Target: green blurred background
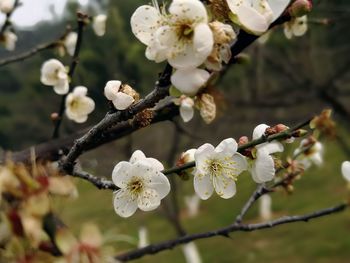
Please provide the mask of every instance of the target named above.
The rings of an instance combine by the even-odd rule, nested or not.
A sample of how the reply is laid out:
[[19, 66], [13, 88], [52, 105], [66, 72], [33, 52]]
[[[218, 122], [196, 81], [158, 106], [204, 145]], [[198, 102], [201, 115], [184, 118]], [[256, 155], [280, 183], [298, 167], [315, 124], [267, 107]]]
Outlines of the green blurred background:
[[[104, 146], [83, 156], [81, 162], [83, 168], [97, 175], [109, 178], [114, 165], [121, 160], [127, 160], [133, 150], [140, 149], [148, 155], [159, 159], [171, 166], [180, 152], [207, 142], [215, 144], [227, 137], [251, 136], [252, 129], [259, 123], [292, 125], [320, 112], [325, 107], [332, 107], [338, 124], [338, 137], [325, 143], [325, 165], [308, 171], [302, 179], [296, 183], [294, 194], [289, 195], [282, 191], [272, 194], [274, 216], [306, 213], [338, 203], [347, 198], [347, 188], [340, 174], [340, 163], [349, 159], [350, 99], [350, 37], [348, 33], [350, 22], [350, 2], [345, 0], [329, 1], [314, 1], [314, 10], [309, 16], [309, 30], [303, 37], [286, 40], [281, 27], [274, 29], [266, 45], [255, 43], [244, 52], [250, 55], [250, 62], [232, 67], [217, 86], [221, 92], [218, 96], [218, 118], [208, 126], [197, 115], [188, 125], [177, 119], [181, 132], [177, 132], [173, 122], [165, 122], [140, 130], [132, 135]], [[82, 126], [64, 120], [62, 136], [69, 134], [92, 125], [103, 117], [108, 107], [102, 91], [107, 80], [118, 79], [130, 85], [143, 95], [151, 91], [158, 74], [164, 65], [148, 61], [144, 55], [145, 48], [131, 33], [129, 22], [132, 13], [139, 5], [149, 3], [140, 0], [116, 1], [92, 1], [82, 9], [92, 15], [104, 12], [108, 14], [106, 35], [98, 39], [89, 26], [85, 31], [79, 64], [72, 85], [85, 85], [97, 104], [96, 110]], [[306, 223], [296, 223], [250, 233], [233, 233], [231, 239], [217, 237], [196, 242], [204, 262], [350, 262], [350, 215], [348, 211]], [[46, 59], [59, 57], [56, 50], [47, 50], [21, 62], [0, 67], [0, 147], [6, 150], [16, 151], [50, 139], [53, 127], [49, 115], [59, 109], [60, 97], [40, 83], [40, 66]], [[150, 240], [154, 242], [176, 237], [176, 232], [166, 220], [162, 208], [152, 213], [139, 212], [128, 220], [119, 218], [113, 211], [111, 192], [97, 190], [86, 183], [78, 182], [81, 197], [74, 201], [57, 201], [57, 211], [61, 211], [64, 221], [78, 233], [82, 223], [86, 221], [96, 222], [107, 236], [114, 240], [115, 247], [119, 252], [135, 248], [135, 244], [115, 240], [127, 235], [136, 240], [139, 225], [145, 225], [150, 231]], [[235, 198], [226, 201], [215, 197], [201, 203], [200, 215], [190, 220], [186, 215], [183, 196], [193, 194], [192, 181], [183, 182], [176, 178], [182, 221], [186, 230], [191, 233], [214, 229], [230, 224], [244, 202], [256, 187], [248, 174], [243, 174], [238, 182], [238, 192]], [[19, 54], [40, 44], [53, 41], [63, 33], [67, 24], [75, 25], [75, 10], [80, 7], [73, 0], [67, 4], [63, 16], [58, 16], [54, 20], [39, 23], [32, 28], [15, 28], [19, 38], [16, 51], [10, 53], [0, 48], [0, 60]], [[180, 248], [149, 256], [135, 262], [185, 262]], [[256, 206], [247, 215], [247, 222], [255, 222], [259, 220]], [[58, 58], [68, 66], [70, 57]]]

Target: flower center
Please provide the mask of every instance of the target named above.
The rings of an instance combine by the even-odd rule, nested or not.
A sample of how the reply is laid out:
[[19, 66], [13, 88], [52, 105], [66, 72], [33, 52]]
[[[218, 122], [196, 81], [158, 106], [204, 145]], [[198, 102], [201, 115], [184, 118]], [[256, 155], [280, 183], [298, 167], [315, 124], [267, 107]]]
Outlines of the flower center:
[[207, 165], [206, 169], [212, 178], [217, 177], [224, 176], [232, 179], [236, 179], [238, 175], [238, 170], [239, 169], [235, 168], [236, 162], [235, 162], [229, 157], [224, 157], [226, 158], [218, 159], [210, 159], [206, 161]]
[[177, 31], [178, 31], [177, 34], [179, 38], [179, 40], [190, 40], [192, 37], [194, 32], [192, 27], [188, 24], [186, 23], [184, 23], [179, 25]]
[[134, 178], [136, 179], [132, 180], [129, 182], [127, 187], [129, 191], [132, 195], [136, 195], [140, 194], [143, 190], [143, 185], [144, 187], [142, 180], [138, 179], [140, 178]]

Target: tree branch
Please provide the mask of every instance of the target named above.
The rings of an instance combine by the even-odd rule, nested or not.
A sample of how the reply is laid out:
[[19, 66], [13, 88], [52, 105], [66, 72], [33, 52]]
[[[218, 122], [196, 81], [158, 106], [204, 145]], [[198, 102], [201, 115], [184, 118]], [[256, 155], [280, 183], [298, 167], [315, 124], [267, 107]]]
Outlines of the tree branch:
[[240, 231], [245, 232], [249, 232], [269, 228], [275, 227], [279, 225], [297, 222], [307, 222], [310, 220], [329, 215], [340, 212], [346, 209], [348, 205], [347, 203], [343, 203], [338, 205], [303, 215], [285, 216], [278, 219], [266, 222], [253, 224], [239, 224], [235, 223], [226, 227], [211, 231], [188, 235], [174, 239], [150, 245], [146, 247], [139, 249], [133, 250], [129, 252], [116, 256], [116, 259], [124, 262], [140, 258], [147, 255], [155, 254], [164, 250], [171, 249], [178, 245], [188, 243], [195, 240], [209, 238], [217, 236], [223, 236], [227, 237], [231, 233]]

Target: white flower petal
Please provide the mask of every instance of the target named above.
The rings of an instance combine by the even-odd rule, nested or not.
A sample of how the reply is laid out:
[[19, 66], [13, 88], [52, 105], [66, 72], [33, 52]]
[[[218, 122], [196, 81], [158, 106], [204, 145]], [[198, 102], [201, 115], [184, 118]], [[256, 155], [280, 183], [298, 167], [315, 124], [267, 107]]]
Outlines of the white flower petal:
[[342, 174], [345, 179], [350, 182], [350, 163], [349, 161], [345, 161], [344, 163], [343, 161], [341, 168]]
[[267, 154], [271, 154], [279, 152], [283, 152], [284, 150], [284, 145], [277, 141], [273, 141], [271, 142], [266, 143], [256, 146], [256, 147], [258, 150], [258, 155], [260, 151], [261, 152], [265, 152]]
[[190, 106], [186, 104], [181, 104], [179, 109], [181, 118], [182, 118], [184, 122], [188, 122], [192, 119], [194, 115], [194, 111], [193, 106]]
[[118, 80], [111, 80], [106, 83], [104, 90], [104, 94], [108, 100], [112, 100], [116, 99], [118, 93], [122, 83]]
[[175, 16], [176, 19], [195, 21], [199, 21], [205, 23], [208, 21], [207, 12], [205, 6], [198, 0], [173, 0], [172, 3], [169, 8], [169, 12], [170, 14]]
[[128, 193], [126, 189], [120, 189], [115, 193], [114, 198], [114, 207], [115, 211], [119, 216], [124, 217], [129, 217], [134, 214], [137, 209], [138, 205], [137, 203], [137, 199], [133, 199]]
[[202, 23], [197, 25], [194, 29], [194, 33], [193, 42], [194, 49], [198, 58], [198, 59], [202, 58], [202, 63], [198, 62], [198, 65], [193, 66], [195, 67], [198, 66], [203, 63], [206, 59], [211, 53], [213, 48], [214, 42], [213, 34], [208, 24]]
[[251, 170], [252, 176], [254, 181], [258, 183], [262, 183], [270, 181], [274, 178], [275, 174], [274, 161], [272, 157], [270, 155], [266, 154], [260, 154], [256, 160], [255, 160]]
[[271, 22], [275, 21], [278, 17], [279, 18], [284, 11], [286, 9], [290, 2], [290, 0], [268, 0], [268, 3], [272, 11], [273, 15], [272, 21]]
[[263, 136], [267, 128], [271, 127], [265, 124], [261, 124], [257, 126], [256, 126], [253, 131], [253, 135], [252, 136], [253, 140], [259, 139], [262, 135]]
[[138, 161], [145, 160], [146, 158], [145, 154], [140, 150], [137, 150], [133, 152], [132, 156], [131, 156], [129, 161], [130, 161], [131, 164], [133, 164], [137, 162]]
[[118, 92], [116, 95], [115, 99], [112, 100], [112, 102], [116, 109], [120, 110], [124, 110], [128, 108], [134, 102], [134, 98], [131, 96], [122, 92]]
[[210, 75], [206, 70], [200, 69], [194, 68], [196, 69], [192, 69], [182, 70], [180, 69], [176, 71], [175, 72], [171, 77], [171, 81], [174, 86], [183, 93], [190, 96], [195, 95], [198, 91], [208, 80], [210, 76]]
[[197, 195], [203, 200], [207, 200], [212, 194], [214, 190], [214, 188], [209, 176], [210, 175], [204, 175], [196, 174], [194, 177], [194, 189]]
[[131, 18], [131, 25], [132, 31], [137, 38], [144, 44], [148, 46], [154, 41], [154, 35], [156, 31], [160, 25], [161, 19], [159, 12], [156, 8], [148, 5], [143, 5], [136, 9]]
[[125, 188], [132, 175], [131, 172], [130, 174], [132, 164], [128, 162], [124, 161], [121, 161], [115, 166], [112, 172], [112, 180], [115, 185], [120, 188]]
[[139, 196], [137, 201], [138, 205], [139, 208], [144, 211], [151, 211], [157, 208], [160, 204], [160, 197], [156, 190], [152, 189], [145, 189], [141, 195]]
[[149, 187], [155, 190], [158, 194], [160, 199], [162, 199], [169, 194], [170, 190], [170, 184], [168, 178], [163, 174], [159, 172], [157, 172], [152, 176], [150, 178], [148, 183], [147, 181], [147, 187]]
[[247, 170], [248, 165], [245, 157], [239, 153], [235, 153], [232, 157], [232, 161], [234, 162], [234, 166], [235, 172], [238, 176], [240, 174], [244, 171]]
[[74, 88], [73, 93], [75, 96], [84, 97], [87, 95], [88, 89], [86, 87], [82, 86], [78, 86]]
[[204, 169], [202, 169], [206, 167], [206, 160], [210, 158], [210, 156], [212, 156], [214, 152], [214, 146], [208, 143], [204, 144], [197, 149], [194, 154], [195, 164], [196, 162], [196, 168], [197, 172], [202, 173], [204, 173]]
[[61, 81], [57, 83], [53, 88], [56, 94], [61, 95], [67, 94], [69, 91], [69, 85], [68, 81]]
[[229, 155], [234, 155], [237, 151], [238, 145], [234, 138], [228, 138], [224, 140], [215, 148], [215, 152], [219, 153], [223, 153]]
[[307, 17], [306, 15], [302, 17], [295, 18], [295, 20], [292, 26], [292, 30], [294, 35], [296, 36], [300, 36], [304, 35], [307, 31], [308, 27], [307, 22]]
[[238, 11], [240, 6], [245, 2], [241, 0], [226, 0], [227, 3], [230, 10], [233, 14], [237, 14]]
[[265, 17], [252, 7], [244, 5], [241, 5], [238, 10], [237, 15], [237, 17], [240, 23], [245, 30], [251, 33], [258, 35], [262, 34], [267, 31], [269, 26], [269, 22]]
[[225, 176], [217, 176], [213, 178], [213, 185], [216, 192], [221, 198], [227, 199], [233, 197], [236, 193], [236, 185], [234, 180]]

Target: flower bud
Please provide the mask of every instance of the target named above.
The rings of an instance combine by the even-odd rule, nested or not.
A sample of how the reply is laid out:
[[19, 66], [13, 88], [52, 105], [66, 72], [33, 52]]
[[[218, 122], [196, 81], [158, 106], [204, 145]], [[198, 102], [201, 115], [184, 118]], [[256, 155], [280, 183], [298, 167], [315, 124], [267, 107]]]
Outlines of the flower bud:
[[292, 17], [300, 17], [305, 15], [309, 13], [312, 9], [312, 1], [310, 0], [296, 0], [291, 6], [289, 9], [289, 12]]
[[238, 145], [241, 146], [248, 143], [249, 141], [248, 137], [247, 136], [243, 136], [239, 138]]

